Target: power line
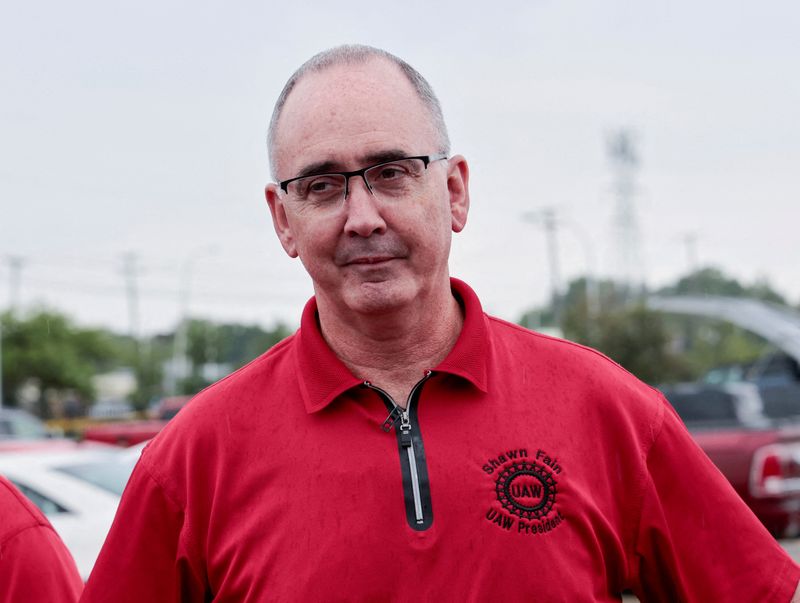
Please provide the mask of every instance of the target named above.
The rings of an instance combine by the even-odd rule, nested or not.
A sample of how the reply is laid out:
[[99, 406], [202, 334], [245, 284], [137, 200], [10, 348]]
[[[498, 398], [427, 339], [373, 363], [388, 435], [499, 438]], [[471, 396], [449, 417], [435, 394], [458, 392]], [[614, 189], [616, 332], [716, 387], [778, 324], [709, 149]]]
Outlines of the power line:
[[[119, 258], [88, 257], [72, 255], [44, 256], [38, 255], [34, 256], [26, 255], [25, 263], [28, 268], [40, 270], [49, 268], [77, 270], [81, 271], [107, 274], [119, 268]], [[256, 269], [244, 268], [237, 263], [213, 262], [206, 261], [194, 267], [193, 272], [212, 275], [217, 280], [229, 279], [248, 280], [259, 280], [267, 278], [284, 278], [283, 274], [270, 269], [269, 263], [265, 262]], [[152, 260], [143, 257], [141, 253], [136, 252], [138, 273], [143, 275], [147, 274], [160, 273], [176, 278], [180, 275], [183, 269], [183, 263], [177, 260], [173, 262]], [[15, 257], [14, 254], [7, 253], [5, 257]]]
[[[300, 290], [293, 294], [276, 288], [269, 291], [210, 291], [206, 289], [193, 290], [191, 299], [203, 302], [222, 303], [229, 305], [233, 302], [243, 301], [256, 303], [274, 299], [289, 301], [296, 299], [296, 295], [301, 295]], [[26, 278], [26, 283], [51, 290], [64, 291], [77, 295], [89, 295], [93, 296], [120, 297], [126, 295], [126, 289], [124, 285], [107, 285], [71, 280], [70, 281], [34, 278]], [[177, 300], [181, 293], [179, 289], [141, 287], [137, 286], [137, 298], [141, 299], [145, 298]], [[285, 288], [281, 283], [281, 289]]]

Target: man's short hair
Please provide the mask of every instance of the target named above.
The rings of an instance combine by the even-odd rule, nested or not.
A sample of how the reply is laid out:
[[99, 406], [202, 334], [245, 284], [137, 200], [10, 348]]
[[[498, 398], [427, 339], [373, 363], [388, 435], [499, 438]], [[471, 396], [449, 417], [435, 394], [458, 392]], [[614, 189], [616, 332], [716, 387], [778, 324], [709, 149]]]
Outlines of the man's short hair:
[[365, 45], [341, 45], [316, 54], [297, 69], [288, 80], [278, 98], [269, 124], [267, 142], [270, 167], [273, 177], [277, 179], [277, 164], [275, 154], [275, 139], [278, 122], [287, 99], [297, 83], [308, 73], [320, 72], [334, 66], [364, 63], [373, 58], [383, 58], [400, 68], [429, 112], [434, 127], [439, 138], [439, 147], [436, 152], [450, 154], [450, 142], [440, 103], [429, 83], [417, 70], [398, 57], [384, 50]]

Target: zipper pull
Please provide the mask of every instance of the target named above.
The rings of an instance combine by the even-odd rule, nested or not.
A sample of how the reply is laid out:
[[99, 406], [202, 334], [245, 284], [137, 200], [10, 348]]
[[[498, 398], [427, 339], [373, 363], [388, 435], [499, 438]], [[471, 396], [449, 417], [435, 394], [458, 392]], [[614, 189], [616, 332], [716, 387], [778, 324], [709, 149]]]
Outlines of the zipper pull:
[[402, 416], [403, 412], [399, 406], [394, 406], [394, 407], [389, 414], [382, 424], [382, 428], [384, 432], [390, 432], [393, 427]]
[[408, 448], [412, 446], [412, 439], [411, 434], [410, 425], [406, 426], [405, 425], [400, 428], [400, 443], [403, 448]]
[[401, 414], [401, 424], [399, 428], [400, 434], [400, 443], [403, 448], [407, 448], [412, 447], [411, 428], [410, 420], [407, 412], [403, 411]]

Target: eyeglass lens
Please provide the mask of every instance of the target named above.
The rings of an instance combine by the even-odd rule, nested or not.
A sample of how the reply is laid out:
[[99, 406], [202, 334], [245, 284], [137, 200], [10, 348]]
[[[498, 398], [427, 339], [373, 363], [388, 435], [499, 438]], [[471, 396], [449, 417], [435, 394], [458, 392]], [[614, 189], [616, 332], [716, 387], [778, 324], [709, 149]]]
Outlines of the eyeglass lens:
[[[370, 191], [377, 197], [387, 200], [393, 200], [407, 195], [417, 188], [426, 166], [424, 160], [408, 158], [380, 164], [367, 169], [362, 176]], [[344, 174], [323, 174], [299, 179], [289, 183], [287, 192], [292, 200], [311, 209], [327, 209], [337, 207], [343, 202], [352, 185]], [[348, 178], [359, 177], [355, 175]]]

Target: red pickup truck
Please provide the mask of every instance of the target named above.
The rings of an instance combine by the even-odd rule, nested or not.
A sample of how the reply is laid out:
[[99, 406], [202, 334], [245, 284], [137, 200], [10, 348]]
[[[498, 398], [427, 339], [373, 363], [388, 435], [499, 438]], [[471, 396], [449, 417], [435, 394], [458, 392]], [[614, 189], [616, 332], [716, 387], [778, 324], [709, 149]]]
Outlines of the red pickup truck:
[[697, 442], [729, 481], [737, 492], [770, 532], [777, 537], [794, 537], [800, 535], [800, 386], [775, 388], [763, 388], [752, 383], [742, 382], [709, 387], [695, 384], [660, 388], [683, 420]]

